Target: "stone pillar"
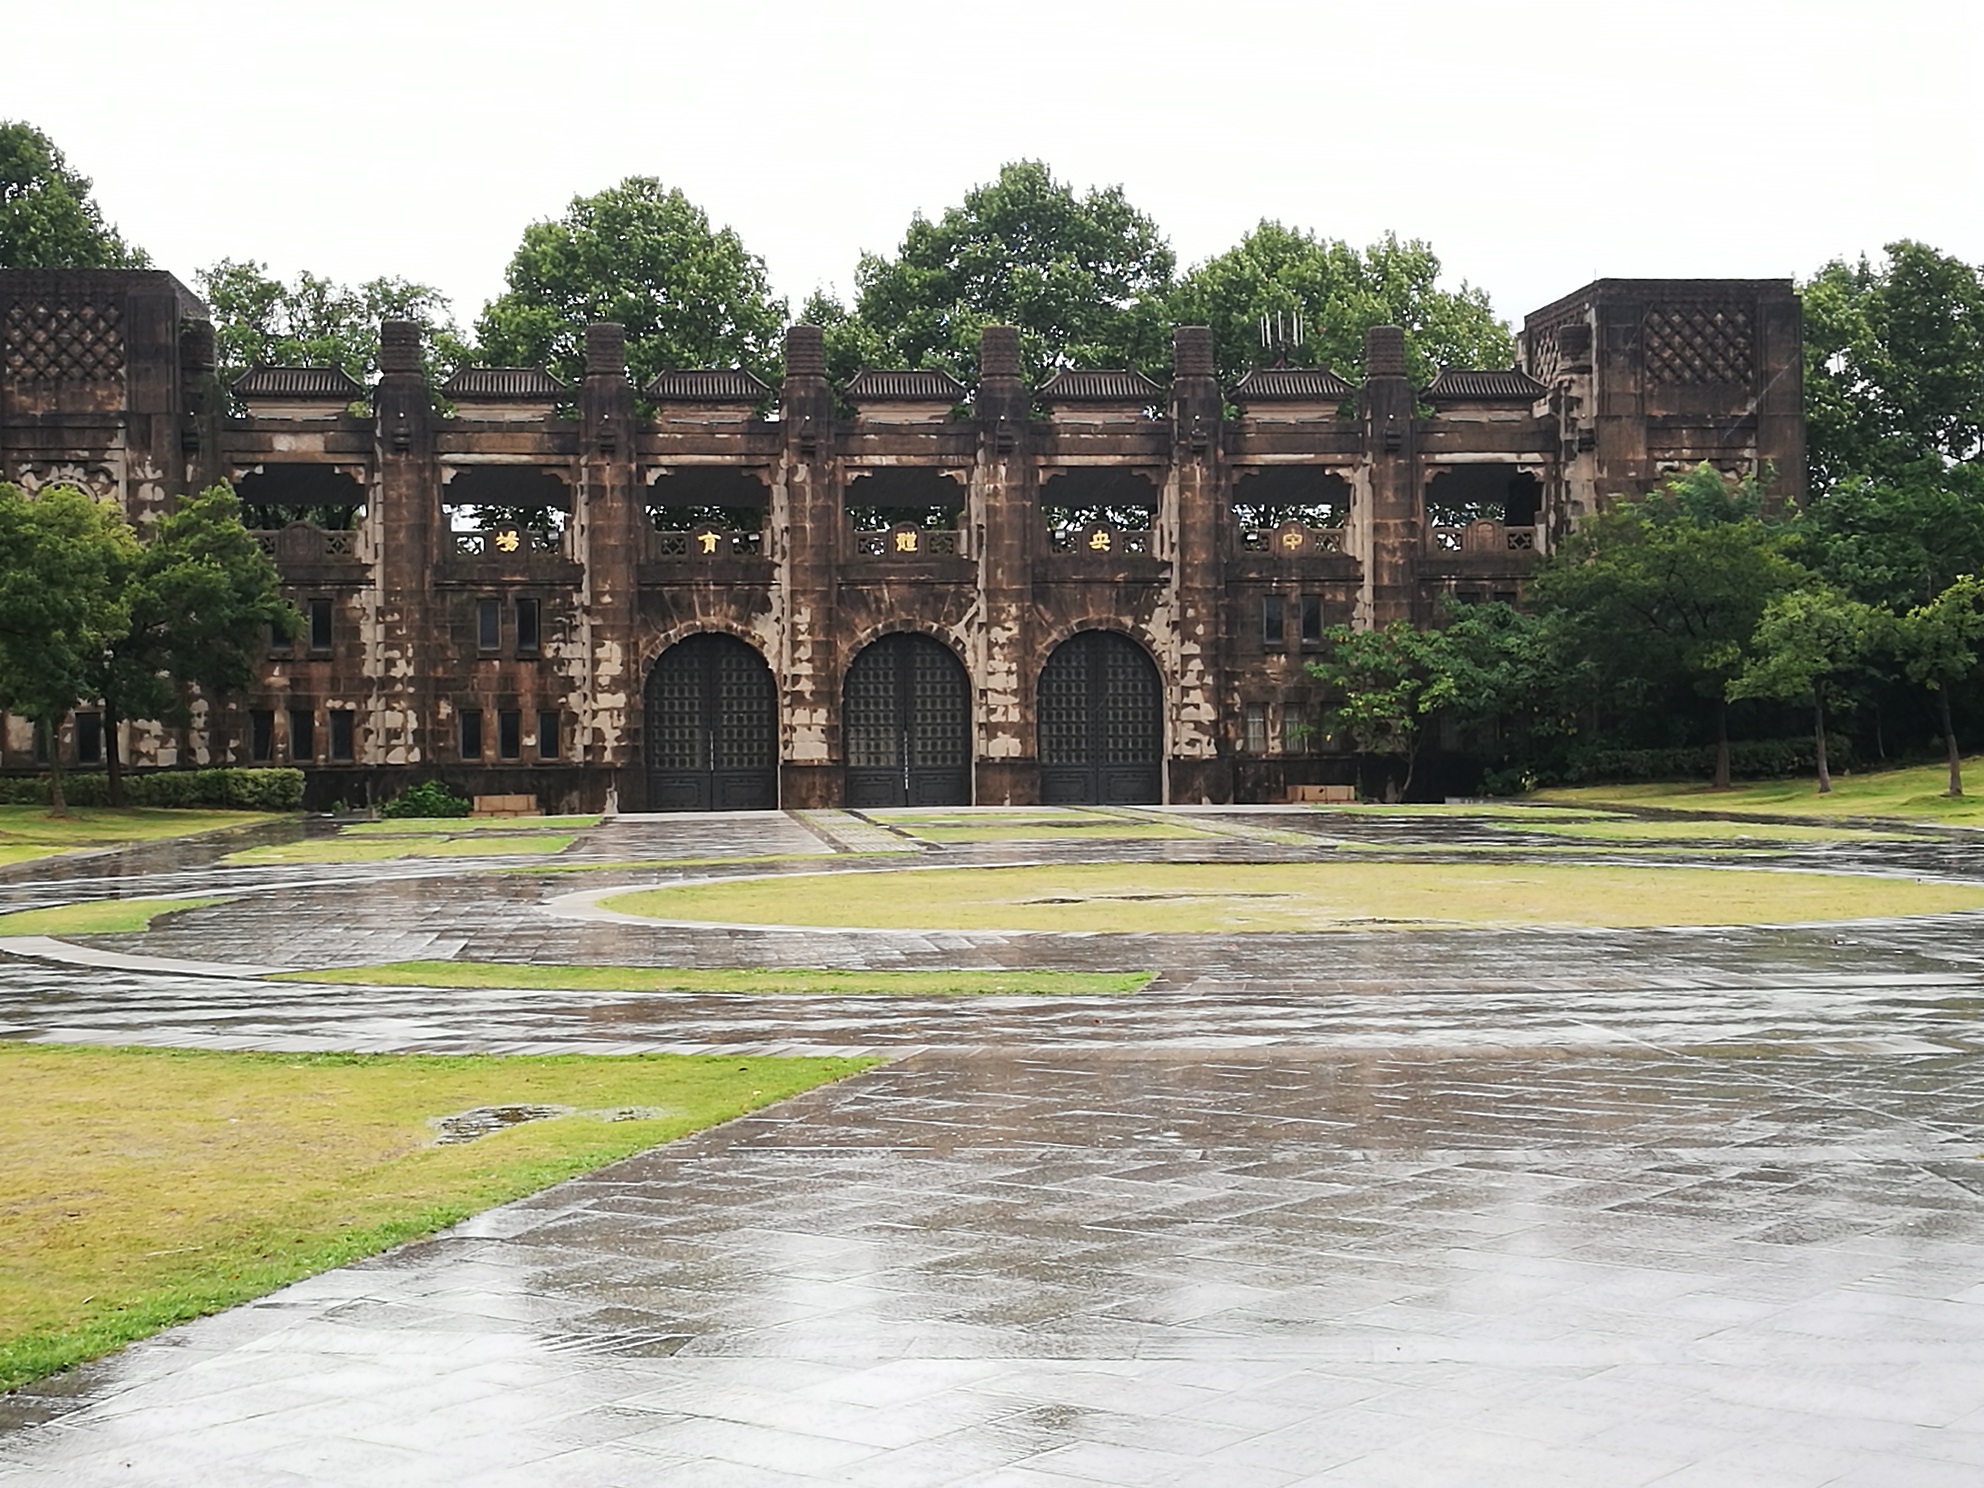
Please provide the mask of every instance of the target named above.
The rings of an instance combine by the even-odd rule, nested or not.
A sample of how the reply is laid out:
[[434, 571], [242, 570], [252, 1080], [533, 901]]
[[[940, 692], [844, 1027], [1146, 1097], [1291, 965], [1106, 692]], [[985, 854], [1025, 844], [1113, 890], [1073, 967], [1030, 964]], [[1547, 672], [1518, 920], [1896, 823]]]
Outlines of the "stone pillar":
[[1351, 537], [1362, 566], [1362, 585], [1355, 620], [1360, 629], [1379, 629], [1395, 620], [1415, 619], [1415, 580], [1423, 534], [1423, 502], [1416, 455], [1415, 394], [1406, 375], [1404, 337], [1400, 327], [1378, 326], [1366, 331], [1366, 374], [1361, 399], [1365, 441], [1364, 488], [1357, 492], [1360, 521], [1354, 522]]
[[1176, 328], [1171, 406], [1173, 440], [1170, 475], [1159, 515], [1164, 545], [1171, 564], [1171, 654], [1167, 659], [1173, 690], [1169, 708], [1167, 800], [1177, 803], [1210, 803], [1231, 800], [1230, 766], [1221, 745], [1223, 626], [1222, 544], [1226, 525], [1226, 473], [1222, 442], [1222, 395], [1214, 374], [1214, 346], [1210, 327]]
[[130, 276], [131, 288], [124, 302], [124, 330], [128, 368], [126, 413], [124, 423], [124, 502], [129, 519], [142, 531], [173, 507], [185, 488], [183, 436], [181, 309], [190, 298], [169, 274], [145, 273]]
[[780, 802], [787, 810], [837, 805], [844, 799], [844, 775], [839, 726], [841, 673], [836, 620], [836, 580], [843, 523], [832, 392], [826, 376], [822, 332], [818, 326], [795, 325], [787, 332], [785, 377], [779, 398], [783, 448], [772, 500], [778, 574], [777, 617], [783, 655], [772, 659], [780, 684], [781, 737]]
[[574, 515], [574, 551], [584, 566], [579, 607], [581, 650], [586, 670], [574, 755], [591, 779], [585, 788], [590, 802], [597, 805], [615, 785], [623, 802], [645, 801], [637, 745], [644, 682], [636, 638], [636, 523], [644, 514], [636, 475], [633, 391], [627, 377], [624, 327], [602, 322], [587, 327], [585, 373], [579, 399], [581, 475]]
[[370, 763], [391, 766], [429, 764], [435, 759], [435, 650], [426, 644], [433, 610], [433, 571], [445, 536], [439, 498], [439, 472], [435, 454], [431, 396], [422, 372], [420, 326], [409, 322], [385, 322], [381, 328], [381, 377], [373, 397], [375, 417], [374, 477], [365, 524], [372, 579], [363, 669], [371, 688], [367, 753]]
[[1020, 377], [1018, 330], [1010, 327], [985, 327], [980, 336], [981, 381], [973, 405], [979, 443], [969, 502], [978, 569], [977, 621], [970, 639], [976, 692], [975, 802], [984, 805], [1030, 805], [1040, 800], [1034, 698], [1039, 664], [1032, 602], [1032, 565], [1041, 539], [1036, 505], [1037, 481], [1029, 440], [1030, 392]]

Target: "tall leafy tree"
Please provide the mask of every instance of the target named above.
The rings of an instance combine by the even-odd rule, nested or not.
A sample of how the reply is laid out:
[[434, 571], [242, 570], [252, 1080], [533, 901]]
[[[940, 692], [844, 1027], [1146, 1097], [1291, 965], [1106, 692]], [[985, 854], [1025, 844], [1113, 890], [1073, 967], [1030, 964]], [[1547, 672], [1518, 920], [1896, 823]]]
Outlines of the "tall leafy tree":
[[219, 485], [186, 500], [161, 519], [131, 565], [126, 596], [128, 623], [105, 647], [88, 673], [89, 691], [103, 702], [110, 804], [122, 805], [122, 762], [118, 742], [118, 722], [131, 718], [181, 724], [188, 720], [194, 688], [211, 704], [253, 682], [257, 658], [270, 627], [290, 634], [300, 618], [281, 595], [279, 573], [242, 524], [241, 505], [229, 488]]
[[1803, 286], [1809, 460], [1814, 489], [1820, 492], [1857, 476], [1890, 486], [1984, 460], [1984, 272], [1919, 242], [1904, 240], [1887, 245], [1885, 261], [1830, 262]]
[[542, 365], [571, 382], [583, 376], [585, 326], [609, 320], [626, 326], [629, 367], [639, 385], [664, 368], [740, 365], [775, 381], [787, 306], [771, 294], [765, 265], [731, 228], [714, 228], [705, 212], [682, 193], [648, 177], [629, 177], [604, 192], [574, 198], [561, 218], [528, 225], [506, 272], [507, 289], [485, 307], [476, 325], [483, 355], [493, 365]]
[[1440, 289], [1441, 263], [1428, 243], [1389, 235], [1364, 249], [1265, 219], [1232, 248], [1185, 272], [1167, 302], [1168, 318], [1175, 323], [1208, 325], [1213, 329], [1217, 367], [1230, 380], [1263, 361], [1262, 317], [1277, 317], [1284, 328], [1301, 317], [1303, 342], [1286, 348], [1292, 361], [1331, 366], [1354, 380], [1362, 374], [1364, 332], [1371, 326], [1389, 323], [1405, 329], [1409, 374], [1423, 385], [1442, 366], [1497, 368], [1512, 365], [1515, 346], [1508, 326], [1494, 314], [1486, 293], [1463, 282], [1456, 290]]
[[1896, 622], [1898, 648], [1909, 679], [1934, 691], [1948, 768], [1948, 796], [1963, 796], [1960, 754], [1950, 700], [1953, 691], [1978, 673], [1984, 654], [1984, 580], [1975, 575], [1960, 576], [1927, 604], [1912, 608]]
[[1120, 186], [1078, 192], [1037, 160], [1004, 165], [995, 180], [976, 186], [937, 219], [915, 216], [894, 255], [863, 254], [856, 272], [857, 296], [850, 316], [826, 300], [811, 307], [829, 329], [829, 344], [841, 364], [851, 343], [865, 356], [894, 365], [943, 367], [968, 383], [977, 380], [979, 331], [988, 324], [1017, 326], [1024, 370], [1036, 378], [1056, 364], [1161, 366], [1169, 357], [1163, 307], [1176, 256], [1152, 219], [1131, 205]]
[[1614, 697], [1643, 702], [1680, 692], [1705, 700], [1714, 711], [1716, 735], [1715, 786], [1729, 784], [1728, 686], [1743, 670], [1745, 656], [1766, 607], [1775, 596], [1813, 583], [1813, 575], [1792, 557], [1789, 530], [1764, 520], [1753, 481], [1731, 484], [1705, 464], [1644, 498], [1619, 501], [1585, 520], [1537, 573], [1529, 592], [1539, 609], [1560, 619], [1579, 659]]
[[[68, 486], [49, 486], [30, 496], [11, 484], [0, 483], [0, 551], [8, 556], [0, 568], [0, 707], [26, 718], [49, 738], [81, 699], [91, 694], [94, 676], [109, 646], [129, 628], [128, 581], [138, 559], [137, 540], [117, 505]], [[66, 814], [58, 749], [51, 747], [51, 806], [56, 815]]]
[[352, 287], [304, 270], [288, 282], [271, 276], [266, 265], [257, 261], [225, 259], [195, 274], [196, 283], [213, 316], [221, 375], [227, 381], [254, 364], [337, 366], [368, 387], [378, 376], [381, 321], [410, 320], [424, 327], [424, 354], [430, 379], [439, 379], [470, 355], [444, 297], [434, 288], [403, 279], [383, 276]]
[[64, 156], [47, 135], [26, 122], [0, 120], [0, 268], [142, 268], [150, 263], [144, 251], [126, 242], [115, 227], [106, 222], [92, 194], [92, 182], [69, 167]]
[[1798, 523], [1805, 559], [1853, 597], [1901, 613], [1932, 600], [1962, 574], [1984, 571], [1984, 465], [1957, 465], [1942, 469], [1918, 467], [1887, 480], [1856, 474], [1818, 495]]
[[1805, 702], [1812, 708], [1818, 789], [1821, 794], [1832, 791], [1826, 735], [1828, 710], [1846, 701], [1846, 682], [1881, 640], [1885, 613], [1860, 603], [1829, 586], [1813, 584], [1774, 594], [1764, 607], [1738, 672], [1724, 683], [1728, 699], [1761, 698]]

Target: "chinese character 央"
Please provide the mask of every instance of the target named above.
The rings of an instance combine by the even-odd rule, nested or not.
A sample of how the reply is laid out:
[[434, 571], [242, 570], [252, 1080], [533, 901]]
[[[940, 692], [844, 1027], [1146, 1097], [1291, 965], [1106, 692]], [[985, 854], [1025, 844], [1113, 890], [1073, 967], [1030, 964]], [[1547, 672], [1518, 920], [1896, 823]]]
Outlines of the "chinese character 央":
[[913, 553], [918, 551], [919, 545], [919, 533], [914, 530], [899, 530], [894, 535], [894, 548], [897, 553]]
[[1087, 540], [1087, 544], [1090, 550], [1098, 552], [1108, 552], [1112, 546], [1112, 536], [1107, 530], [1097, 530], [1090, 533]]

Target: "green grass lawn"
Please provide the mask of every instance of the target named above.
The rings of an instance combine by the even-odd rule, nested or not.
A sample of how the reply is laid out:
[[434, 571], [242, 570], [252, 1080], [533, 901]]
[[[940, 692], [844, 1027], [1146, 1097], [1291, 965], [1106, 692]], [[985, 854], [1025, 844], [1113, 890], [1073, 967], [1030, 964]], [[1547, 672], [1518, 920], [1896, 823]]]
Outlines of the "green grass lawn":
[[896, 872], [825, 873], [676, 885], [609, 896], [601, 905], [624, 913], [678, 920], [900, 929], [1025, 930], [1206, 934], [1542, 925], [1623, 927], [1819, 921], [1984, 909], [1984, 884], [1949, 884], [1841, 873], [1548, 863], [1427, 863], [1354, 859], [1278, 865], [1209, 863], [1089, 864]]
[[64, 936], [142, 932], [155, 920], [162, 915], [224, 902], [227, 896], [108, 899], [0, 914], [0, 936]]
[[426, 834], [400, 834], [355, 839], [343, 834], [248, 849], [226, 856], [225, 863], [241, 865], [368, 862], [413, 857], [465, 857], [515, 855], [553, 855], [567, 849], [576, 839], [575, 835], [534, 833], [445, 835], [430, 828]]
[[1762, 848], [1812, 842], [1883, 841], [1920, 840], [1901, 833], [1840, 826], [1791, 825], [1708, 819], [1652, 819], [1620, 816], [1591, 821], [1552, 820], [1526, 824], [1511, 820], [1498, 824], [1531, 833], [1597, 841], [1634, 842], [1686, 840], [1714, 841], [1726, 845], [1751, 844]]
[[[1833, 791], [1821, 796], [1812, 777], [1738, 783], [1727, 791], [1715, 791], [1700, 782], [1656, 783], [1552, 789], [1536, 793], [1534, 800], [1599, 808], [1610, 805], [1650, 806], [1727, 813], [1753, 813], [1821, 817], [1859, 816], [1888, 817], [1915, 822], [1984, 827], [1984, 794], [1952, 799], [1942, 794], [1947, 788], [1947, 766], [1940, 764], [1835, 777]], [[1966, 789], [1984, 792], [1984, 756], [1974, 756], [1964, 762]]]
[[[718, 1056], [501, 1056], [287, 1055], [0, 1044], [0, 1249], [0, 1389], [13, 1387], [155, 1332], [447, 1226], [470, 1214], [874, 1064], [873, 1060]], [[518, 1126], [459, 1145], [436, 1145], [432, 1120], [478, 1107], [514, 1104], [569, 1106], [574, 1114]]]
[[728, 993], [790, 995], [988, 996], [996, 995], [1068, 996], [1123, 995], [1139, 991], [1152, 979], [1149, 972], [1098, 973], [1045, 970], [966, 970], [718, 969], [436, 961], [403, 962], [281, 973], [278, 980], [446, 988], [491, 988], [572, 991]]
[[150, 842], [281, 819], [274, 814], [240, 811], [152, 808], [73, 808], [70, 816], [55, 818], [43, 806], [0, 806], [0, 864], [27, 861], [69, 852]]

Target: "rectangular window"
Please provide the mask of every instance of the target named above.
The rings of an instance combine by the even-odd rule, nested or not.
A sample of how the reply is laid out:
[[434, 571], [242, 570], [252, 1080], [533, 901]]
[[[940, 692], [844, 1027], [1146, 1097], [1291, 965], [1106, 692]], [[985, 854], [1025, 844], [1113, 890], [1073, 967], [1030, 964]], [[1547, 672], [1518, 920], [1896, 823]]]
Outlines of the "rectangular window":
[[309, 600], [309, 647], [312, 652], [326, 652], [332, 649], [333, 604], [330, 599], [318, 598]]
[[315, 759], [314, 709], [290, 709], [289, 714], [289, 734], [290, 756], [293, 761], [310, 761]]
[[355, 712], [348, 709], [336, 709], [328, 713], [329, 734], [329, 756], [332, 761], [349, 762], [355, 758]]
[[479, 709], [471, 708], [462, 710], [460, 717], [460, 753], [464, 760], [480, 760], [483, 755], [483, 712]]
[[492, 599], [481, 599], [477, 606], [477, 641], [478, 649], [486, 652], [501, 649], [501, 607], [499, 601]]
[[540, 645], [540, 602], [536, 599], [518, 599], [516, 603], [516, 648], [518, 656], [533, 656], [539, 653]]
[[1267, 725], [1265, 705], [1258, 703], [1243, 704], [1243, 751], [1250, 754], [1265, 754], [1267, 750]]
[[1301, 622], [1300, 639], [1304, 645], [1320, 644], [1323, 638], [1322, 601], [1320, 596], [1306, 595], [1301, 597]]
[[253, 762], [267, 762], [275, 759], [275, 746], [274, 711], [267, 709], [255, 709], [250, 711], [250, 757]]
[[514, 710], [501, 710], [498, 714], [498, 755], [507, 761], [521, 758], [521, 712]]
[[76, 760], [79, 765], [94, 765], [103, 763], [103, 743], [104, 739], [101, 714], [93, 712], [79, 712], [74, 715]]
[[539, 711], [538, 716], [537, 753], [540, 760], [555, 760], [561, 758], [561, 715], [555, 711]]
[[293, 655], [294, 637], [283, 633], [273, 622], [267, 628], [267, 648], [271, 657], [286, 659]]
[[1268, 649], [1279, 649], [1285, 647], [1285, 631], [1286, 601], [1282, 595], [1277, 594], [1266, 597], [1263, 602], [1262, 627], [1264, 646]]
[[1303, 754], [1309, 752], [1312, 746], [1314, 728], [1299, 705], [1284, 703], [1282, 717], [1282, 751], [1287, 754]]

